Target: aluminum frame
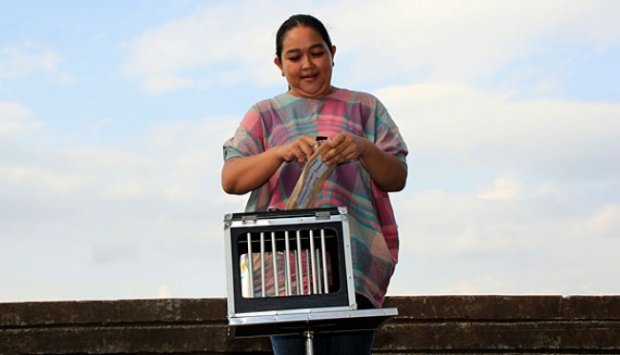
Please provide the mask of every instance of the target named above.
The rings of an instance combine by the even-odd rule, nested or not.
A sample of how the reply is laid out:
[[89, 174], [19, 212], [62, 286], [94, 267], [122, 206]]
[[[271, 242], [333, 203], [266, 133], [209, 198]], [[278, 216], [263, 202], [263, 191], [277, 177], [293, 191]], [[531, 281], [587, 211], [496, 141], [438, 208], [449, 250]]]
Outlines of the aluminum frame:
[[[303, 319], [309, 314], [326, 314], [330, 312], [348, 312], [357, 309], [355, 297], [348, 215], [346, 207], [285, 211], [229, 214], [224, 216], [226, 272], [227, 280], [227, 313], [230, 326], [250, 323], [254, 320], [266, 318], [273, 319], [274, 315], [291, 317], [295, 320], [298, 314]], [[271, 234], [260, 232], [264, 229], [283, 228], [293, 228], [298, 225], [312, 225], [319, 229], [326, 225], [332, 225], [335, 223], [339, 226], [341, 233], [335, 237], [342, 239], [337, 244], [343, 248], [342, 252], [346, 278], [340, 281], [345, 289], [346, 301], [339, 304], [326, 307], [297, 307], [293, 309], [276, 309], [252, 311], [240, 311], [237, 306], [235, 280], [240, 280], [240, 277], [235, 277], [233, 263], [239, 263], [238, 255], [233, 255], [233, 239], [240, 239], [237, 235], [233, 238], [233, 229], [254, 230], [261, 235], [261, 247], [270, 243], [273, 251], [276, 245]], [[323, 250], [320, 256], [312, 255], [311, 259], [313, 270], [312, 275], [317, 277], [316, 262], [325, 266], [325, 261], [321, 260], [325, 258], [325, 235], [318, 235], [319, 250]], [[326, 284], [327, 278], [325, 274], [312, 282], [313, 286], [323, 283], [329, 292]], [[252, 244], [248, 235], [248, 255], [252, 255]], [[264, 298], [265, 281], [263, 273], [261, 282], [263, 293], [260, 298]], [[289, 270], [292, 266], [286, 266], [290, 259], [286, 257], [285, 268]], [[261, 260], [266, 252], [263, 248], [260, 252]], [[310, 242], [314, 243], [315, 236], [311, 234]], [[273, 299], [287, 298], [289, 296], [278, 296]], [[250, 256], [250, 269], [254, 266]], [[287, 229], [286, 245], [289, 242]], [[315, 249], [313, 245], [310, 249], [313, 253]], [[237, 285], [238, 295], [241, 285]], [[308, 279], [308, 288], [312, 280]], [[292, 297], [306, 297], [296, 295]], [[263, 260], [260, 265], [265, 265]]]

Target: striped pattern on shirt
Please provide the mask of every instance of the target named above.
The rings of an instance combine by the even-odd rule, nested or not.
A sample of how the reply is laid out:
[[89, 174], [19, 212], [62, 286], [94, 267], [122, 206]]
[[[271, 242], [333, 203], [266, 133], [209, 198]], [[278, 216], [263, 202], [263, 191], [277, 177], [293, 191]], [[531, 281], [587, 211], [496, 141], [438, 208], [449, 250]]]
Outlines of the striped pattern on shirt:
[[[329, 95], [319, 99], [298, 98], [287, 93], [257, 103], [247, 112], [234, 136], [224, 143], [224, 159], [254, 155], [280, 145], [289, 143], [302, 135], [332, 137], [343, 132], [348, 132], [368, 139], [385, 152], [400, 159], [406, 168], [407, 147], [397, 127], [381, 102], [370, 94], [342, 89], [334, 88]], [[388, 194], [377, 187], [359, 162], [349, 162], [338, 165], [322, 188], [313, 207], [347, 206], [350, 217], [350, 229], [356, 292], [366, 297], [376, 306], [381, 306], [391, 277], [398, 260], [398, 233], [394, 215]], [[301, 173], [303, 167], [296, 162], [283, 163], [266, 184], [251, 193], [245, 211], [261, 211], [270, 208], [283, 209]]]

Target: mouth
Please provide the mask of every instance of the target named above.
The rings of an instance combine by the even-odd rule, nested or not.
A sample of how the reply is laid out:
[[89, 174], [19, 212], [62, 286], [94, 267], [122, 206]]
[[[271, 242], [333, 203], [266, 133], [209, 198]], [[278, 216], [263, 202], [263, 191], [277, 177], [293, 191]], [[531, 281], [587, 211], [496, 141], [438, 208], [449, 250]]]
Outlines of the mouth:
[[301, 78], [302, 80], [307, 81], [312, 81], [318, 77], [320, 75], [317, 73], [312, 73], [314, 74], [310, 74], [302, 75]]

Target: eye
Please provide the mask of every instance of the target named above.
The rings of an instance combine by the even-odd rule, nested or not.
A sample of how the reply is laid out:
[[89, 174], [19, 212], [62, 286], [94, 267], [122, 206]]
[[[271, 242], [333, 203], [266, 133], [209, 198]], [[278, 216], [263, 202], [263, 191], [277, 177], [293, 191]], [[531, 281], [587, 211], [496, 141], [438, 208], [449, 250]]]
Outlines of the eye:
[[322, 51], [318, 52], [313, 52], [312, 55], [314, 57], [320, 57], [324, 55], [325, 53], [325, 51]]
[[300, 56], [292, 56], [287, 58], [289, 61], [296, 62], [300, 60]]

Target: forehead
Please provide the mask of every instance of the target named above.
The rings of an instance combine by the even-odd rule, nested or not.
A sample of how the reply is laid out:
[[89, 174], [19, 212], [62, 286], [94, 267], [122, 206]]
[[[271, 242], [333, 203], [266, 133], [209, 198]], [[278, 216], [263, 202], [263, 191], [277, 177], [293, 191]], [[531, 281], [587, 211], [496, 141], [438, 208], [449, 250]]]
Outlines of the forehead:
[[284, 38], [282, 43], [284, 51], [296, 49], [307, 49], [314, 46], [319, 45], [326, 45], [319, 33], [315, 30], [309, 27], [300, 25], [293, 28], [287, 32]]

